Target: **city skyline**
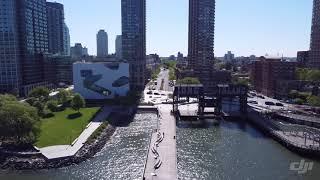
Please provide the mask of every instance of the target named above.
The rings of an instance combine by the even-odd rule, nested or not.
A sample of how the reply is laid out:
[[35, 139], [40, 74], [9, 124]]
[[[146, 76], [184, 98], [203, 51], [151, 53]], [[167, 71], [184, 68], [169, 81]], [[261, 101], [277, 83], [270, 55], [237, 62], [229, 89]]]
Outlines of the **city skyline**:
[[[217, 0], [216, 5], [215, 56], [222, 57], [229, 49], [237, 56], [247, 56], [254, 54], [258, 56], [267, 54], [272, 55], [296, 56], [296, 52], [302, 50], [309, 50], [312, 14], [312, 0], [304, 1], [294, 0], [294, 2], [287, 0], [280, 1], [272, 0], [265, 2], [250, 0], [246, 0], [239, 2]], [[96, 49], [95, 34], [100, 29], [105, 29], [109, 36], [109, 49], [110, 53], [115, 53], [115, 47], [114, 43], [116, 36], [121, 34], [121, 3], [116, 0], [111, 0], [106, 2], [98, 1], [92, 1], [93, 3], [80, 2], [72, 0], [57, 0], [57, 2], [63, 3], [65, 7], [66, 22], [70, 29], [71, 39], [71, 44], [79, 42], [88, 47], [90, 54], [96, 54]], [[167, 56], [175, 54], [179, 51], [187, 56], [188, 38], [188, 1], [182, 0], [173, 1], [165, 0], [160, 2], [152, 2], [147, 1], [147, 54], [153, 53], [157, 53], [163, 56]], [[90, 26], [82, 24], [90, 21]]]

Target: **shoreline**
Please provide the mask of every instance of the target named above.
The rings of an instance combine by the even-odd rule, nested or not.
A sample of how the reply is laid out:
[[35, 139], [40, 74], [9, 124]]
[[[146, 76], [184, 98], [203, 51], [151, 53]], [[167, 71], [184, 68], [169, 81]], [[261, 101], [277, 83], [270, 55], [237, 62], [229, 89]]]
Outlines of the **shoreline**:
[[115, 132], [116, 128], [109, 124], [103, 131], [99, 137], [92, 143], [88, 144], [88, 140], [81, 149], [73, 156], [67, 157], [51, 160], [46, 159], [42, 154], [30, 155], [30, 157], [7, 156], [3, 154], [0, 154], [0, 169], [5, 170], [32, 170], [51, 169], [64, 167], [83, 162], [92, 157], [101, 150], [110, 139]]
[[[320, 148], [316, 149], [311, 147], [304, 147], [293, 142], [280, 135], [277, 131], [273, 129], [274, 124], [267, 122], [269, 121], [262, 121], [261, 118], [264, 118], [260, 116], [255, 112], [251, 112], [250, 116], [252, 117], [249, 116], [246, 118], [248, 122], [255, 126], [258, 129], [264, 134], [270, 137], [281, 145], [283, 146], [290, 151], [299, 155], [302, 156], [309, 158], [320, 159]], [[252, 116], [258, 116], [260, 117], [253, 118]], [[255, 115], [252, 114], [255, 113]]]

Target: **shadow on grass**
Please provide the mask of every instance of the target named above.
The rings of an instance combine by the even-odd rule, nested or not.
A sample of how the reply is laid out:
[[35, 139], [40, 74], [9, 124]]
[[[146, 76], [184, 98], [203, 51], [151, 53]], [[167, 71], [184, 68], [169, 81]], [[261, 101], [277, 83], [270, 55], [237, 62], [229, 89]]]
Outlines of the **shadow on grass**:
[[75, 112], [77, 113], [70, 114], [68, 115], [68, 119], [72, 119], [70, 120], [75, 119], [80, 117], [83, 115], [79, 112]]

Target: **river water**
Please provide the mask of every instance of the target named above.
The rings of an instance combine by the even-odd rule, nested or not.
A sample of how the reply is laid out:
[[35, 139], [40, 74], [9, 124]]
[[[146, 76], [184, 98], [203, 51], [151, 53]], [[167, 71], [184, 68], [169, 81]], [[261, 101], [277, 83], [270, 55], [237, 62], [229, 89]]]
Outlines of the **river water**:
[[[272, 139], [263, 135], [262, 133], [246, 122], [236, 120], [232, 122], [224, 121], [217, 127], [207, 123], [196, 124], [184, 123], [179, 123], [177, 130], [178, 166], [178, 173], [179, 179], [194, 179], [217, 180], [227, 180], [231, 179], [240, 180], [271, 180], [269, 179], [277, 180], [279, 179], [288, 180], [302, 179], [305, 180], [309, 179], [320, 180], [320, 165], [319, 161], [308, 159], [300, 156], [288, 150]], [[313, 169], [304, 174], [299, 175], [297, 171], [291, 171], [289, 167], [291, 162], [299, 162], [303, 159], [313, 163]]]
[[[320, 165], [319, 161], [307, 159], [293, 153], [268, 137], [264, 136], [261, 132], [246, 122], [235, 120], [232, 122], [224, 121], [218, 126], [214, 126], [210, 123], [192, 124], [179, 122], [177, 128], [178, 174], [179, 179], [229, 180], [271, 180], [293, 180], [297, 179], [304, 180], [320, 180]], [[118, 127], [111, 139], [102, 150], [92, 158], [81, 164], [59, 169], [34, 171], [22, 171], [16, 172], [4, 171], [0, 172], [0, 179], [9, 180], [43, 180], [86, 179], [95, 180], [106, 179], [110, 180], [119, 179], [140, 179], [143, 173], [143, 169], [151, 133], [152, 129], [156, 128], [156, 122], [157, 116], [154, 114], [137, 114], [133, 122], [125, 127]], [[290, 171], [289, 168], [291, 162], [300, 162], [303, 158], [307, 162], [313, 162], [313, 169], [304, 174], [299, 175], [296, 171]]]
[[140, 179], [143, 174], [144, 166], [145, 162], [152, 130], [156, 128], [157, 120], [157, 114], [137, 114], [131, 124], [126, 127], [118, 127], [115, 133], [102, 150], [92, 158], [82, 163], [64, 168], [47, 170], [11, 172], [5, 171], [0, 172], [0, 179], [3, 180], [56, 180], [73, 179], [96, 180], [100, 180], [104, 179], [108, 180], [119, 179]]

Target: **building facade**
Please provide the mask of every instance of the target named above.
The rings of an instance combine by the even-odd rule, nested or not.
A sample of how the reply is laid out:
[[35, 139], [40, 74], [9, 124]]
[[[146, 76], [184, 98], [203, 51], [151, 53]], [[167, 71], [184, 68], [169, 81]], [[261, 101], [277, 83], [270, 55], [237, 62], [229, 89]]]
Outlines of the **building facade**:
[[73, 68], [73, 63], [77, 61], [76, 59], [71, 58], [71, 56], [51, 55], [46, 58], [45, 66], [46, 78], [48, 82], [54, 83], [55, 87], [60, 87], [66, 85], [71, 85], [73, 82], [73, 76], [72, 72]]
[[214, 53], [214, 40], [215, 18], [215, 0], [189, 0], [189, 28], [188, 59], [188, 64], [189, 68], [193, 70], [195, 74], [199, 79], [204, 86], [205, 92], [209, 87], [213, 86], [210, 73], [211, 73], [213, 69]]
[[310, 68], [320, 68], [320, 0], [313, 0], [313, 5], [312, 22], [311, 33], [310, 48], [310, 52], [309, 56], [308, 65]]
[[118, 59], [122, 59], [123, 58], [122, 55], [122, 35], [117, 35], [115, 42], [116, 56]]
[[306, 67], [308, 64], [309, 56], [309, 52], [311, 51], [298, 51], [297, 54], [297, 58], [298, 66], [301, 67]]
[[68, 25], [67, 27], [66, 23], [64, 23], [64, 30], [63, 34], [64, 34], [63, 40], [64, 48], [64, 53], [63, 53], [64, 55], [69, 56], [71, 55], [70, 50], [70, 35]]
[[129, 64], [127, 63], [112, 62], [96, 63], [77, 62], [73, 64], [73, 71], [74, 91], [82, 95], [86, 99], [92, 100], [96, 100], [111, 99], [117, 96], [126, 96], [129, 90]]
[[108, 36], [107, 32], [104, 31], [106, 30], [99, 30], [99, 32], [97, 34], [97, 56], [100, 57], [104, 57], [108, 56]]
[[48, 53], [47, 15], [46, 14], [46, 0], [6, 0], [0, 2], [0, 72], [0, 92], [4, 92], [11, 93], [23, 96], [28, 94], [31, 89], [37, 86], [51, 86], [45, 81], [44, 72], [44, 54]]
[[297, 64], [296, 62], [292, 62], [282, 61], [281, 58], [276, 58], [260, 57], [258, 61], [253, 61], [250, 68], [250, 78], [253, 84], [255, 90], [267, 96], [274, 97], [276, 96], [277, 82], [280, 81], [284, 81], [295, 80], [296, 75], [295, 73]]
[[64, 54], [64, 30], [65, 26], [64, 21], [64, 7], [62, 4], [54, 2], [46, 2], [47, 19], [48, 41], [48, 49], [49, 53], [56, 54]]
[[146, 82], [145, 73], [146, 75], [146, 0], [121, 0], [122, 25], [122, 51], [123, 59], [128, 61], [130, 65], [130, 89], [133, 90], [139, 90], [137, 91], [143, 90]]

